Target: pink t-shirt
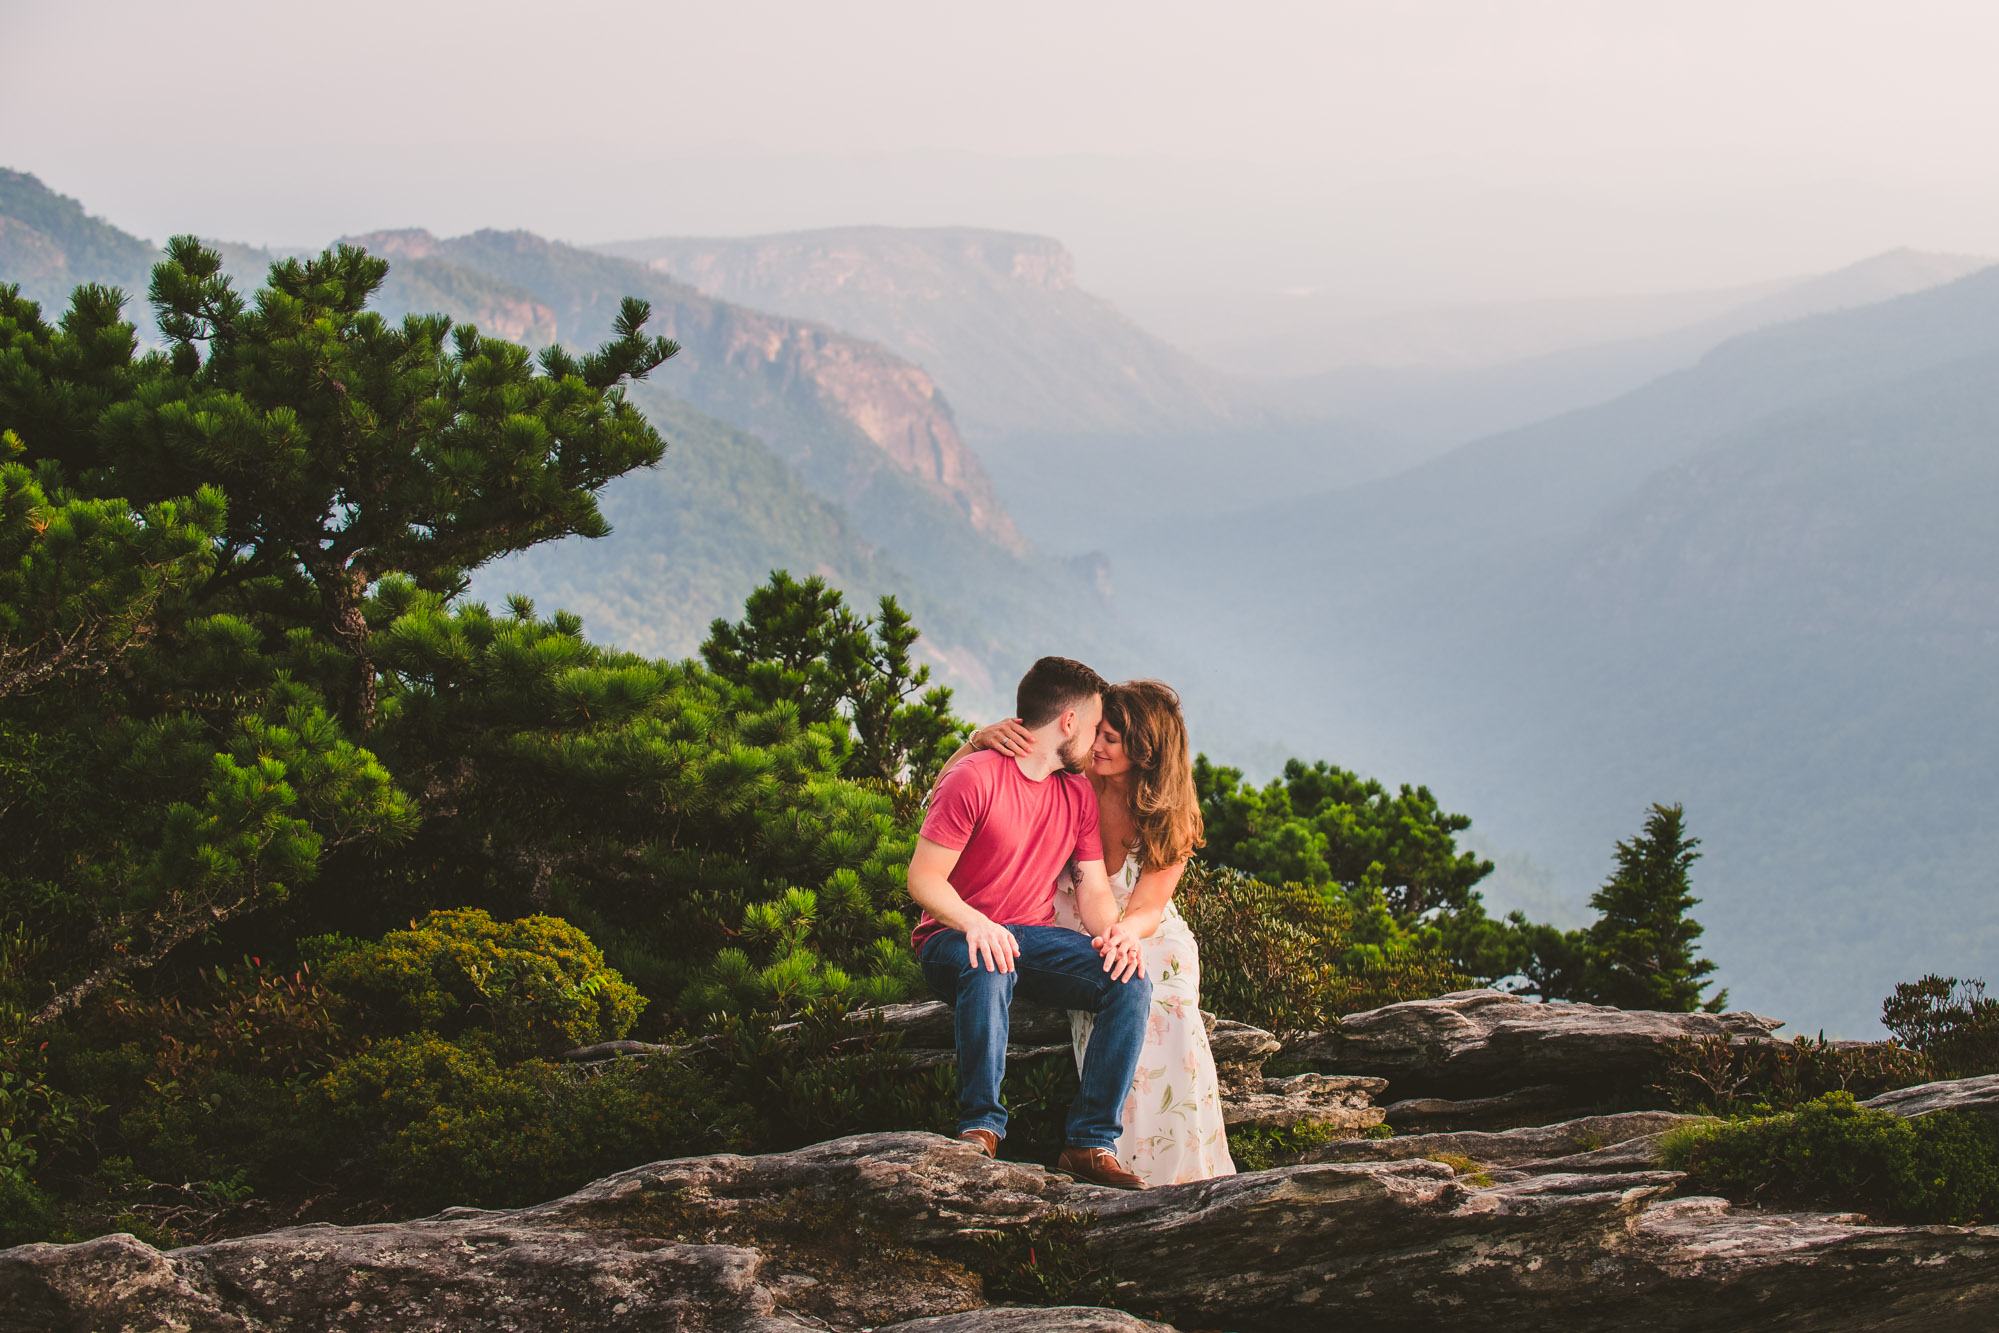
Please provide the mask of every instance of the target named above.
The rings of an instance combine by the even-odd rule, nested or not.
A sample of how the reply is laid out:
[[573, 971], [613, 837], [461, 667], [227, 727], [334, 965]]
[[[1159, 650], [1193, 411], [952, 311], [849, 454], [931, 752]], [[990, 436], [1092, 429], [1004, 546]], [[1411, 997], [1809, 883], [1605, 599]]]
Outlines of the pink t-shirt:
[[[1056, 877], [1071, 857], [1082, 863], [1102, 859], [1096, 794], [1085, 776], [1059, 771], [1038, 782], [1028, 779], [1010, 756], [984, 749], [959, 762], [937, 783], [921, 833], [925, 839], [962, 852], [949, 880], [962, 899], [1002, 925], [1052, 925]], [[928, 938], [944, 927], [925, 911], [913, 933], [912, 944], [919, 952]]]

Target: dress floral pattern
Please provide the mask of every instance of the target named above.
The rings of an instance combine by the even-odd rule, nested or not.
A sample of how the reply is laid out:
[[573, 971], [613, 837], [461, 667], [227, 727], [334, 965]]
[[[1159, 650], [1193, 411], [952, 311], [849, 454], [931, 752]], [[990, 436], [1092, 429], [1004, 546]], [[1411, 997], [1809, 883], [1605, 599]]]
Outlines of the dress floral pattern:
[[[1133, 1085], [1124, 1106], [1117, 1156], [1149, 1186], [1180, 1183], [1236, 1173], [1227, 1142], [1219, 1086], [1206, 1030], [1199, 1011], [1199, 954], [1191, 929], [1170, 901], [1156, 930], [1141, 943], [1145, 970], [1153, 985], [1153, 1009]], [[1055, 902], [1055, 923], [1082, 932], [1084, 928], [1076, 900], [1073, 863], [1057, 880]], [[1140, 875], [1136, 858], [1129, 858], [1110, 881], [1121, 911], [1125, 908]], [[1080, 1070], [1093, 1024], [1092, 1014], [1071, 1010], [1072, 1038]]]

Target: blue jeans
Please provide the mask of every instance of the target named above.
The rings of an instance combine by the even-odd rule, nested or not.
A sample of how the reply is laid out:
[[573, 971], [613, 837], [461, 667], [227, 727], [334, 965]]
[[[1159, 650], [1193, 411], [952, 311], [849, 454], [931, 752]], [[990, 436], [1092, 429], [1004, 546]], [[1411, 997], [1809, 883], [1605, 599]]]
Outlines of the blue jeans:
[[981, 1128], [1004, 1138], [1008, 1118], [1000, 1098], [1008, 1042], [1011, 1004], [1015, 996], [1094, 1014], [1095, 1022], [1065, 1132], [1068, 1146], [1114, 1150], [1122, 1127], [1122, 1108], [1134, 1077], [1146, 1033], [1152, 988], [1150, 979], [1137, 976], [1120, 983], [1103, 970], [1103, 960], [1087, 936], [1060, 926], [1006, 926], [1021, 945], [1013, 973], [991, 972], [972, 964], [963, 932], [941, 930], [925, 942], [920, 959], [926, 982], [953, 1009], [958, 1061], [960, 1132]]

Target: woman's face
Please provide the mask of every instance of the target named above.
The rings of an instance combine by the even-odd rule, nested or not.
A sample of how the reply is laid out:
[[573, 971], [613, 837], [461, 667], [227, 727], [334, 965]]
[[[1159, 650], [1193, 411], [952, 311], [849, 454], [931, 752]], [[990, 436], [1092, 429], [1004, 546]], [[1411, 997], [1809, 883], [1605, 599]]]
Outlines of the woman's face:
[[1091, 769], [1097, 776], [1109, 778], [1127, 773], [1133, 767], [1125, 751], [1121, 734], [1106, 721], [1099, 724], [1091, 750]]

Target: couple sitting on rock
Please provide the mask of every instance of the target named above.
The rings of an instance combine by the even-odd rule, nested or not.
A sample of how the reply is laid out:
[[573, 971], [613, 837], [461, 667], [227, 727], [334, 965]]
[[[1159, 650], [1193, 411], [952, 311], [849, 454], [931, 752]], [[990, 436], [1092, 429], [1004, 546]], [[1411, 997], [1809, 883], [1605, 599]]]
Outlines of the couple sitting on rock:
[[[1069, 1113], [1059, 1169], [1093, 1183], [1131, 1189], [1233, 1174], [1215, 1069], [1198, 1003], [1198, 955], [1190, 929], [1171, 901], [1189, 855], [1203, 840], [1185, 725], [1174, 691], [1155, 681], [1110, 685], [1083, 663], [1051, 657], [1037, 661], [1018, 685], [1017, 717], [980, 730], [947, 764], [935, 787], [908, 877], [909, 894], [924, 911], [912, 938], [928, 985], [954, 1009], [959, 1078], [960, 1139], [995, 1157], [1008, 1121], [1000, 1096], [1015, 996], [1070, 1009], [1081, 1086]], [[1118, 851], [1115, 874], [1107, 872], [1106, 846]]]

